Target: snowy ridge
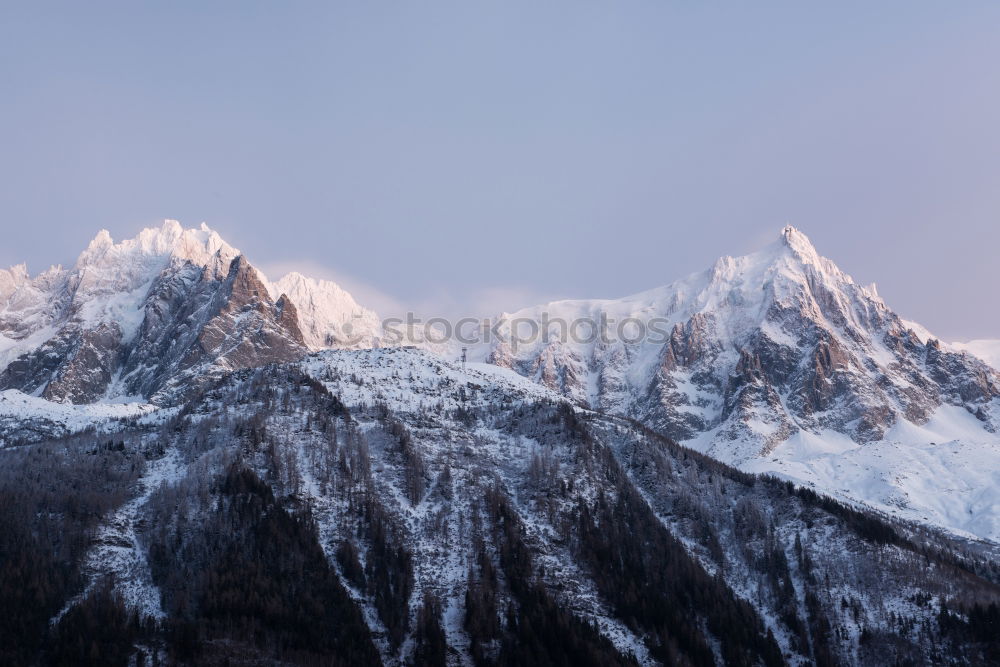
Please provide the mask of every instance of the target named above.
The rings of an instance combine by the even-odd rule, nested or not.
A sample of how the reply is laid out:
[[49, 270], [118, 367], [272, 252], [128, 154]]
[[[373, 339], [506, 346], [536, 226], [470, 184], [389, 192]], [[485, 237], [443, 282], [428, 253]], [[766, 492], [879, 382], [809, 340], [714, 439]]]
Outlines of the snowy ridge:
[[[596, 664], [862, 664], [982, 662], [993, 646], [960, 626], [1000, 597], [993, 563], [1000, 541], [1000, 375], [978, 358], [989, 345], [949, 346], [894, 314], [871, 287], [859, 286], [791, 227], [759, 254], [721, 259], [707, 272], [621, 300], [562, 301], [508, 315], [515, 318], [657, 322], [662, 339], [516, 342], [510, 335], [459, 363], [448, 344], [396, 347], [375, 316], [335, 284], [291, 274], [273, 283], [209, 229], [187, 230], [171, 222], [119, 244], [101, 232], [69, 272], [57, 267], [33, 279], [22, 266], [0, 274], [0, 452], [11, 466], [6, 484], [25, 496], [25, 514], [65, 532], [68, 517], [46, 513], [51, 483], [22, 471], [60, 465], [60, 488], [94, 503], [75, 540], [77, 574], [44, 613], [57, 637], [100, 601], [98, 584], [111, 580], [125, 607], [151, 619], [131, 651], [171, 657], [174, 621], [193, 624], [196, 663], [213, 664], [238, 653], [249, 665], [297, 661], [285, 648], [321, 613], [351, 630], [316, 646], [320, 656], [363, 655], [391, 666], [428, 662], [525, 664], [539, 654], [565, 665], [584, 655]], [[243, 614], [286, 614], [295, 622], [268, 625]], [[809, 492], [811, 487], [861, 511]]]
[[239, 252], [224, 242], [219, 235], [203, 223], [199, 229], [184, 229], [177, 221], [167, 220], [160, 229], [145, 228], [136, 238], [115, 243], [106, 230], [101, 230], [80, 255], [71, 270], [54, 266], [33, 279], [29, 276], [26, 265], [21, 265], [0, 273], [0, 325], [5, 323], [19, 335], [37, 330], [37, 326], [52, 322], [64, 314], [74, 316], [84, 327], [92, 327], [105, 321], [121, 324], [129, 341], [141, 323], [141, 305], [151, 284], [172, 262], [187, 262], [215, 270], [226, 267]]
[[[749, 256], [720, 258], [710, 269], [665, 286], [616, 300], [560, 301], [506, 314], [504, 319], [656, 322], [642, 340], [562, 340], [559, 325], [551, 325], [551, 339], [515, 344], [508, 326], [499, 342], [473, 348], [467, 373], [489, 373], [564, 396], [583, 406], [633, 419], [713, 457], [749, 470], [774, 472], [844, 498], [989, 539], [998, 539], [996, 478], [1000, 465], [1000, 379], [995, 341], [945, 345], [920, 326], [897, 317], [872, 286], [862, 286], [817, 252], [803, 232], [786, 226], [773, 244]], [[191, 393], [234, 370], [296, 361], [308, 353], [330, 348], [368, 349], [399, 344], [369, 311], [336, 284], [291, 273], [272, 283], [207, 225], [187, 230], [174, 220], [141, 232], [133, 239], [117, 242], [102, 230], [68, 270], [56, 266], [32, 278], [24, 265], [0, 272], [0, 388], [23, 392], [5, 395], [6, 441], [21, 442], [69, 433], [152, 410], [142, 404], [178, 405]], [[385, 400], [398, 408], [421, 397], [413, 387], [402, 381]], [[452, 346], [417, 341], [418, 346], [448, 359], [457, 356]], [[94, 405], [94, 410], [76, 410], [74, 404]], [[99, 407], [127, 402], [133, 407]]]
[[[849, 502], [857, 502], [905, 519], [937, 526], [972, 539], [988, 539], [1000, 544], [1000, 437], [982, 430], [980, 422], [963, 410], [952, 406], [942, 406], [927, 424], [918, 427], [905, 421], [893, 427], [882, 440], [860, 445], [836, 432], [812, 433], [800, 431], [774, 449], [769, 456], [752, 460], [739, 467], [749, 472], [771, 473]], [[689, 442], [696, 450], [699, 443]]]
[[[551, 385], [559, 384], [574, 397], [602, 407], [617, 398], [611, 389], [642, 391], [654, 378], [657, 365], [662, 362], [663, 336], [691, 322], [701, 330], [679, 332], [704, 338], [691, 353], [717, 352], [717, 365], [736, 366], [741, 348], [762, 331], [777, 343], [792, 347], [799, 346], [798, 333], [769, 318], [775, 303], [803, 309], [807, 315], [822, 320], [826, 318], [818, 304], [807, 293], [820, 286], [833, 301], [844, 321], [862, 329], [889, 312], [873, 288], [860, 287], [829, 260], [820, 257], [802, 232], [786, 226], [779, 241], [752, 255], [720, 258], [712, 268], [671, 284], [619, 299], [559, 301], [502, 314], [501, 319], [541, 321], [544, 312], [550, 320], [599, 322], [603, 314], [611, 322], [658, 320], [658, 331], [635, 344], [616, 340], [563, 341], [556, 326], [551, 326], [553, 343], [540, 339], [513, 351], [508, 341], [513, 337], [509, 327], [504, 330], [506, 341], [476, 350], [480, 356], [504, 365], [531, 362], [535, 377]], [[628, 357], [627, 369], [607, 369], [603, 358]], [[568, 368], [577, 382], [567, 383], [563, 375]], [[588, 395], [587, 388], [597, 388], [597, 395]], [[594, 379], [585, 382], [580, 376], [596, 375]], [[613, 379], [601, 375], [614, 370]], [[625, 330], [626, 339], [634, 334]], [[720, 350], [711, 350], [713, 342]]]

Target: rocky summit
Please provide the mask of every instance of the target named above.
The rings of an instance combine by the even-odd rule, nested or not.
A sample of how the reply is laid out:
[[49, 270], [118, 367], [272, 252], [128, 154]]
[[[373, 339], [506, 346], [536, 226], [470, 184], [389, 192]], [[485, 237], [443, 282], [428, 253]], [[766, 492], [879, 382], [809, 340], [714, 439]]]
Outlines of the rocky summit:
[[488, 361], [513, 369], [590, 406], [635, 418], [682, 442], [696, 440], [707, 452], [733, 462], [765, 455], [797, 432], [836, 431], [859, 443], [881, 440], [893, 426], [903, 421], [924, 425], [941, 405], [957, 406], [981, 421], [985, 430], [994, 431], [1000, 422], [996, 399], [1000, 394], [1000, 374], [977, 357], [944, 347], [920, 327], [902, 320], [879, 297], [874, 286], [860, 286], [832, 262], [820, 256], [802, 232], [787, 226], [773, 245], [748, 257], [722, 257], [711, 269], [670, 285], [615, 301], [559, 301], [505, 315], [509, 320], [552, 318], [599, 321], [660, 320], [670, 333], [661, 340], [575, 342], [558, 336], [513, 350], [508, 336], [487, 352]]
[[[311, 345], [337, 346], [337, 326], [359, 319], [359, 340], [371, 345], [378, 322], [335, 285], [291, 277], [273, 285], [238, 252], [207, 227], [185, 231], [177, 222], [167, 221], [161, 229], [146, 229], [135, 239], [115, 244], [105, 231], [98, 235], [69, 271], [56, 266], [32, 279], [23, 266], [0, 272], [0, 388], [18, 390], [59, 402], [86, 403], [132, 396], [167, 403], [174, 395], [224, 371], [294, 360], [306, 353]], [[281, 290], [286, 284], [305, 307], [301, 309]], [[323, 338], [316, 333], [317, 318], [326, 329]]]

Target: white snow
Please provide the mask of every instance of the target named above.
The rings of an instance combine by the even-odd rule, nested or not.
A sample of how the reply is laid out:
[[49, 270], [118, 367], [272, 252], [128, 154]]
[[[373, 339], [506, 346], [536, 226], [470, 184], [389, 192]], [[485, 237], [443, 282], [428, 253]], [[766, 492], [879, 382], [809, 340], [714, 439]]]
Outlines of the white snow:
[[[201, 268], [206, 275], [218, 279], [225, 277], [231, 261], [241, 254], [204, 223], [198, 229], [185, 229], [178, 221], [166, 220], [160, 228], [144, 228], [135, 238], [116, 242], [106, 230], [99, 232], [70, 269], [54, 267], [32, 278], [24, 264], [0, 271], [0, 372], [16, 358], [37, 348], [69, 325], [85, 331], [103, 324], [119, 326], [125, 345], [134, 339], [146, 316], [146, 298], [156, 280], [188, 264]], [[351, 295], [333, 282], [308, 278], [294, 272], [272, 283], [258, 270], [259, 277], [275, 301], [284, 293], [295, 306], [304, 340], [311, 349], [376, 347], [387, 343], [380, 319], [374, 312], [359, 305]], [[436, 347], [418, 339], [417, 344], [430, 348]]]
[[[64, 435], [82, 431], [92, 426], [102, 432], [117, 430], [114, 420], [142, 417], [151, 418], [159, 412], [172, 412], [172, 410], [161, 411], [159, 407], [144, 402], [100, 403], [84, 405], [63, 404], [50, 401], [15, 390], [0, 391], [0, 425], [11, 425], [32, 420], [42, 420], [48, 424], [54, 435]], [[7, 445], [7, 434], [16, 429], [0, 429], [0, 447]]]
[[952, 347], [969, 353], [979, 358], [996, 369], [1000, 369], [1000, 340], [983, 339], [979, 339], [963, 343], [952, 343]]
[[[810, 314], [832, 328], [806, 296], [812, 284], [819, 283], [839, 300], [841, 308], [858, 328], [864, 329], [871, 309], [889, 312], [887, 307], [871, 289], [859, 285], [831, 261], [818, 255], [804, 234], [791, 227], [785, 227], [779, 240], [761, 251], [741, 257], [722, 257], [712, 268], [668, 285], [618, 299], [556, 301], [500, 315], [507, 324], [500, 329], [504, 338], [511, 341], [518, 338], [517, 322], [598, 322], [607, 318], [610, 340], [618, 339], [618, 324], [630, 319], [649, 323], [655, 319], [657, 330], [640, 342], [627, 344], [629, 392], [641, 393], [655, 370], [665, 338], [674, 326], [688, 321], [698, 314], [709, 318], [713, 338], [737, 350], [756, 332], [761, 331], [776, 343], [795, 348], [798, 344], [796, 337], [766, 319], [769, 307], [774, 303], [810, 309]], [[609, 348], [598, 340], [587, 340], [587, 329], [580, 325], [578, 340], [543, 341], [540, 336], [530, 341], [518, 340], [512, 355], [516, 360], [529, 361], [537, 357], [547, 348], [556, 348], [562, 354], [588, 362], [602, 357]], [[471, 358], [483, 360], [490, 356], [494, 343], [476, 345]], [[574, 370], [583, 378], [600, 371], [594, 363], [581, 363]], [[731, 363], [735, 365], [739, 354], [733, 354]], [[521, 332], [529, 333], [532, 327], [522, 327]]]
[[343, 350], [323, 352], [308, 356], [302, 364], [305, 371], [323, 381], [348, 405], [383, 403], [394, 412], [411, 413], [441, 401], [451, 410], [459, 405], [449, 391], [442, 391], [443, 387], [466, 387], [467, 405], [489, 405], [490, 398], [497, 395], [517, 395], [534, 400], [565, 400], [562, 396], [509, 370], [482, 363], [469, 363], [464, 370], [460, 363], [446, 361], [425, 350], [398, 348], [382, 348], [356, 351]]
[[799, 432], [778, 446], [766, 457], [750, 459], [738, 466], [748, 472], [775, 474], [849, 501], [865, 504], [902, 518], [935, 525], [965, 536], [1000, 541], [1000, 436], [984, 431], [978, 421], [964, 409], [948, 405], [940, 407], [927, 424], [920, 426], [904, 420], [895, 425], [882, 440], [859, 445], [842, 434], [827, 430], [819, 433]]
[[239, 252], [224, 242], [218, 234], [203, 224], [199, 229], [184, 229], [177, 221], [166, 220], [161, 228], [143, 229], [136, 238], [115, 243], [106, 229], [99, 232], [69, 270], [55, 266], [32, 278], [22, 264], [0, 274], [0, 372], [17, 356], [30, 351], [48, 340], [70, 321], [84, 331], [102, 324], [115, 324], [121, 329], [125, 343], [132, 339], [143, 321], [145, 298], [154, 280], [171, 265], [189, 262], [202, 267], [226, 266]]
[[384, 334], [379, 318], [374, 312], [359, 305], [349, 293], [332, 281], [312, 279], [293, 271], [274, 283], [265, 283], [273, 300], [277, 301], [282, 294], [286, 295], [296, 307], [300, 327], [306, 344], [313, 350], [335, 347], [360, 348], [375, 347]]

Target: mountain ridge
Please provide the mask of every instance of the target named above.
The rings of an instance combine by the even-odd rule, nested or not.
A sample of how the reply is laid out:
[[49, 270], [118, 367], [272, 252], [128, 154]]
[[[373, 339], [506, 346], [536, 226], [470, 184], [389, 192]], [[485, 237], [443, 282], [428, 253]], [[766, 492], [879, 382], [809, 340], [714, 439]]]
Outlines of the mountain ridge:
[[[480, 354], [497, 363], [515, 368], [598, 408], [617, 409], [623, 400], [639, 401], [644, 393], [667, 393], [676, 389], [669, 376], [685, 370], [698, 373], [697, 363], [706, 357], [721, 369], [715, 378], [701, 377], [700, 388], [711, 387], [718, 396], [717, 410], [723, 417], [742, 408], [739, 400], [763, 361], [769, 385], [784, 384], [797, 369], [789, 366], [789, 356], [813, 352], [817, 372], [804, 374], [791, 396], [794, 407], [775, 406], [794, 415], [779, 432], [789, 434], [793, 428], [832, 424], [861, 442], [878, 439], [899, 415], [923, 421], [937, 404], [964, 401], [973, 412], [993, 410], [988, 404], [1000, 393], [1000, 375], [973, 357], [964, 358], [937, 342], [928, 341], [890, 310], [873, 287], [860, 286], [830, 260], [820, 256], [804, 234], [787, 226], [776, 243], [746, 257], [721, 257], [712, 268], [671, 284], [615, 300], [560, 301], [505, 314], [505, 319], [542, 321], [541, 313], [571, 321], [609, 315], [618, 320], [659, 318], [672, 328], [669, 344], [591, 343], [534, 340], [531, 347], [514, 352], [509, 344], [517, 335], [508, 329], [506, 338]], [[891, 379], [882, 395], [869, 394], [869, 404], [838, 419], [829, 415], [812, 417], [829, 408], [823, 385], [835, 370], [848, 370]], [[660, 416], [668, 435], [686, 441], [714, 422], [677, 412]], [[945, 375], [927, 367], [928, 363], [956, 364], [968, 370], [973, 387], [930, 391], [932, 383], [947, 384]], [[682, 391], [674, 393], [681, 406], [698, 406], [698, 399]], [[623, 376], [621, 364], [606, 364], [604, 356], [639, 360], [630, 364]], [[776, 442], [761, 436], [765, 450]], [[763, 396], [759, 399], [774, 401], [776, 396]], [[644, 408], [655, 414], [655, 405]]]
[[[115, 243], [108, 232], [101, 229], [69, 270], [55, 266], [32, 278], [23, 264], [0, 273], [0, 388], [21, 390], [53, 400], [80, 403], [128, 397], [170, 401], [170, 394], [198, 376], [261, 363], [289, 361], [312, 349], [341, 346], [337, 331], [352, 329], [342, 337], [351, 345], [376, 346], [381, 335], [377, 315], [357, 305], [349, 295], [331, 282], [309, 280], [291, 274], [273, 283], [204, 223], [197, 229], [185, 229], [176, 221], [166, 220], [161, 228], [145, 228], [134, 238]], [[295, 304], [285, 291], [291, 291], [304, 307]]]
[[[748, 256], [719, 258], [710, 268], [664, 286], [619, 299], [559, 301], [504, 314], [505, 320], [620, 321], [659, 322], [663, 339], [588, 341], [538, 338], [515, 345], [511, 329], [500, 327], [501, 340], [469, 347], [469, 360], [496, 364], [592, 409], [633, 419], [688, 446], [743, 469], [781, 475], [800, 484], [811, 484], [847, 501], [868, 503], [907, 518], [934, 523], [967, 535], [1000, 539], [998, 494], [972, 492], [979, 487], [996, 488], [1000, 380], [995, 369], [958, 347], [940, 343], [920, 326], [897, 317], [872, 286], [861, 285], [818, 252], [804, 233], [787, 225], [772, 244]], [[55, 266], [32, 278], [23, 265], [0, 273], [0, 388], [68, 403], [110, 402], [183, 404], [186, 394], [236, 369], [293, 361], [312, 351], [333, 348], [361, 349], [397, 345], [377, 317], [336, 284], [291, 273], [273, 283], [207, 225], [188, 230], [168, 220], [160, 229], [144, 229], [136, 238], [116, 243], [102, 230], [68, 271]], [[41, 410], [5, 439], [14, 442], [68, 429], [49, 417], [59, 411]], [[944, 502], [944, 486], [966, 489], [961, 502]], [[419, 344], [447, 357], [458, 357], [452, 345]], [[65, 424], [97, 423], [77, 416]], [[13, 394], [8, 406], [22, 405]]]
[[[83, 615], [100, 610], [123, 628], [104, 641], [130, 653], [166, 651], [200, 664], [222, 664], [231, 651], [260, 662], [316, 663], [303, 649], [337, 655], [360, 642], [373, 648], [359, 664], [545, 664], [555, 656], [573, 665], [744, 664], [890, 664], [897, 661], [975, 664], [995, 657], [997, 639], [986, 632], [1000, 591], [991, 548], [855, 509], [767, 476], [748, 475], [683, 447], [630, 420], [587, 410], [544, 387], [495, 366], [448, 362], [423, 350], [385, 349], [319, 351], [295, 362], [233, 371], [191, 396], [181, 412], [142, 424], [121, 423], [117, 432], [4, 450], [0, 489], [18, 488], [22, 499], [11, 516], [31, 515], [57, 489], [73, 489], [81, 468], [90, 473], [89, 502], [108, 509], [89, 521], [94, 536], [77, 550], [75, 586], [55, 581], [44, 557], [23, 568], [23, 579], [46, 582], [44, 607], [27, 609], [44, 631], [5, 642], [0, 651], [16, 650], [53, 627], [47, 646], [73, 650]], [[344, 628], [314, 608], [357, 619], [348, 640], [306, 642], [312, 629]], [[155, 620], [132, 627], [127, 611]], [[47, 464], [46, 480], [23, 472]], [[112, 580], [119, 602], [101, 587]]]

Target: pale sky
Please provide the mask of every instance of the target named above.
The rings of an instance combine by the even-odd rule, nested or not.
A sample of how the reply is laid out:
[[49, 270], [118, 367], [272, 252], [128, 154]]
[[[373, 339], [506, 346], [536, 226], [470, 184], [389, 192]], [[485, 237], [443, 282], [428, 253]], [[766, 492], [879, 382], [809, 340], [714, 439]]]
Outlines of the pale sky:
[[1000, 336], [997, 255], [1000, 239], [1000, 2], [721, 3], [678, 2], [468, 2], [454, 2], [329, 2], [11, 3], [0, 4], [0, 266], [27, 261], [32, 272], [73, 259], [100, 227], [121, 239], [170, 217], [193, 227], [204, 220], [268, 272], [293, 266], [339, 278], [359, 295], [427, 310], [485, 313], [557, 298], [615, 297], [651, 288], [707, 267], [718, 255], [745, 253], [775, 238], [786, 222], [803, 229], [820, 250], [861, 282], [876, 282], [883, 297], [903, 316], [921, 322], [947, 340]]

